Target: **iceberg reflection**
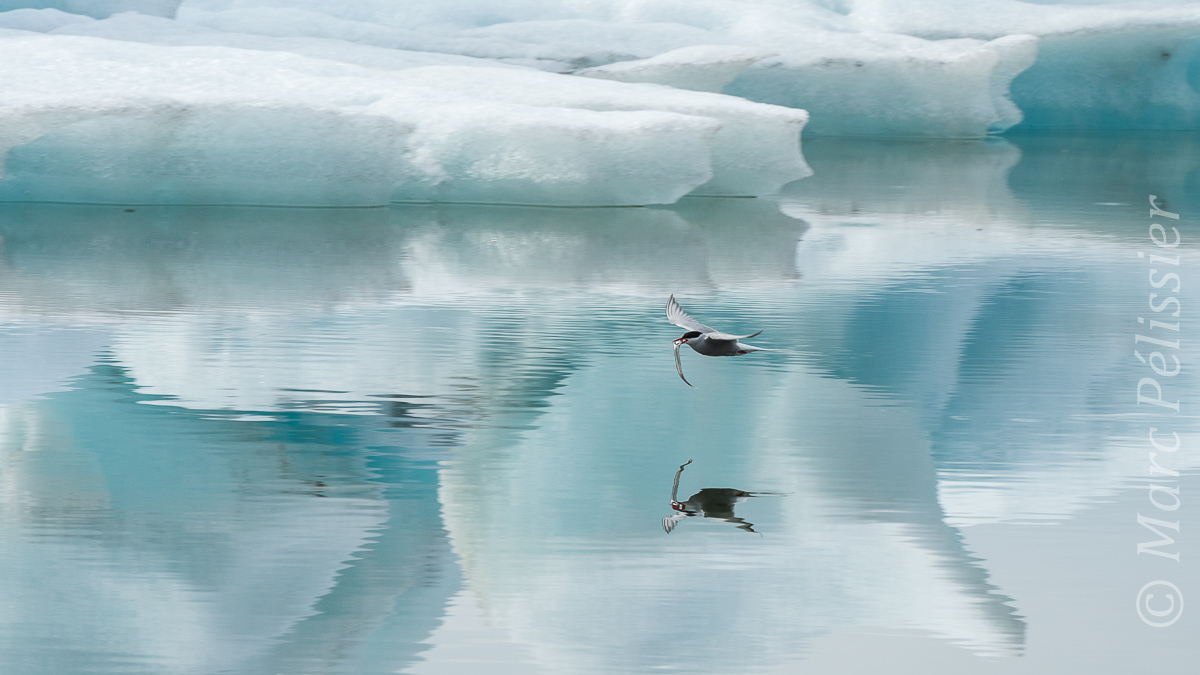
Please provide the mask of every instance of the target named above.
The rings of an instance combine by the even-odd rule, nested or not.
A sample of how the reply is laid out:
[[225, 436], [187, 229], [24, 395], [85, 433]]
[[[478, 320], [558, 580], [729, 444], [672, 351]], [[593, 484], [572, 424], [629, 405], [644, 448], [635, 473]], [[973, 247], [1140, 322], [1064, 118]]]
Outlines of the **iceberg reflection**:
[[[1070, 154], [1159, 181], [1167, 203], [1188, 204], [1197, 172], [1165, 179], [1137, 149], [1065, 139], [1015, 140], [996, 143], [813, 141], [814, 177], [790, 187], [783, 201], [690, 199], [671, 209], [421, 207], [350, 210], [0, 206], [0, 337], [9, 348], [0, 364], [42, 363], [8, 371], [0, 415], [0, 525], [10, 543], [0, 555], [0, 646], [20, 672], [393, 672], [420, 667], [452, 637], [438, 624], [466, 598], [477, 598], [492, 640], [501, 635], [546, 672], [757, 671], [792, 662], [823, 637], [862, 627], [913, 630], [984, 656], [1024, 654], [1037, 621], [1025, 618], [1019, 566], [973, 554], [970, 525], [1076, 518], [1141, 471], [1128, 452], [1129, 325], [1145, 297], [1128, 294], [1145, 283], [1128, 223], [1143, 207], [1124, 209], [1093, 170], [1050, 185]], [[661, 315], [668, 294], [703, 300], [714, 324], [763, 327], [763, 346], [787, 350], [750, 363], [693, 363], [708, 386], [692, 391], [677, 382], [668, 350], [678, 333]], [[760, 492], [694, 493], [677, 512], [719, 516], [735, 525], [660, 533], [665, 477], [689, 456], [688, 482], [789, 494], [783, 499], [741, 499]], [[1167, 167], [1193, 167], [1183, 142]], [[1090, 592], [1083, 573], [1069, 592]]]
[[[431, 432], [409, 428], [400, 439], [379, 429], [300, 414], [272, 421], [239, 421], [234, 417], [149, 405], [120, 367], [106, 360], [72, 382], [70, 389], [24, 405], [0, 409], [0, 456], [5, 478], [0, 494], [0, 524], [7, 543], [0, 557], [0, 597], [10, 610], [0, 625], [0, 649], [13, 672], [310, 672], [315, 664], [359, 663], [367, 653], [387, 652], [387, 669], [411, 661], [458, 586], [437, 512], [435, 472], [422, 467], [421, 448], [432, 444]], [[359, 445], [379, 448], [372, 452], [347, 452]]]

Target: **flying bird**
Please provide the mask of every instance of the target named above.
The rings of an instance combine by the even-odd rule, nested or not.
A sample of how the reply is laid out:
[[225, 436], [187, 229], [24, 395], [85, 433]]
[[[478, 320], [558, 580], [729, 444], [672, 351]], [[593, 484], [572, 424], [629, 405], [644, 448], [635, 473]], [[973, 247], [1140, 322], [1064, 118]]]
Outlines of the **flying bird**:
[[686, 344], [698, 353], [708, 356], [735, 356], [757, 351], [773, 351], [768, 349], [745, 344], [739, 341], [759, 335], [762, 331], [746, 335], [734, 335], [721, 332], [701, 323], [689, 315], [681, 308], [672, 295], [669, 299], [666, 308], [667, 317], [671, 323], [687, 331], [684, 335], [674, 341], [674, 352], [677, 371], [683, 381], [690, 386], [695, 387], [683, 376], [679, 352], [680, 347]]

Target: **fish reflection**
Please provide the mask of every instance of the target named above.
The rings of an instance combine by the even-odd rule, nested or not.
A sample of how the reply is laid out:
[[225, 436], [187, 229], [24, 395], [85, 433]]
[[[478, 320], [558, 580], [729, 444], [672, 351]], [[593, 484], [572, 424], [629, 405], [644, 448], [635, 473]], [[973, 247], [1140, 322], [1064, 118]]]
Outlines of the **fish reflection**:
[[752, 497], [761, 496], [779, 496], [784, 493], [751, 492], [730, 488], [703, 488], [683, 502], [678, 501], [677, 496], [680, 478], [684, 468], [694, 460], [690, 459], [680, 467], [675, 474], [671, 496], [671, 508], [677, 512], [663, 518], [662, 523], [665, 532], [670, 533], [680, 521], [689, 517], [700, 516], [717, 519], [736, 524], [739, 529], [757, 533], [753, 528], [753, 524], [733, 514], [735, 505]]

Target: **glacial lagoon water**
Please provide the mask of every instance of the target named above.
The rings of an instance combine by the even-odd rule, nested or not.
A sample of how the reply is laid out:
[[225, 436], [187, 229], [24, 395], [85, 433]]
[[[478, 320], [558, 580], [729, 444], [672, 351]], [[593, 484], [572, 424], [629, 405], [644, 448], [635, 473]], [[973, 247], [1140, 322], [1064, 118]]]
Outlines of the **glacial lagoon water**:
[[[441, 205], [336, 210], [7, 204], [0, 208], [0, 658], [9, 674], [227, 674], [1006, 673], [1187, 672], [1200, 654], [1200, 534], [1197, 351], [1200, 138], [1189, 134], [1020, 136], [984, 142], [805, 140], [805, 153], [816, 174], [771, 199], [686, 199], [674, 208], [572, 209]], [[672, 292], [696, 318], [731, 332], [765, 331], [753, 342], [780, 351], [724, 360], [683, 353], [691, 390], [676, 376], [663, 306]], [[1165, 250], [1150, 240], [1152, 222], [1179, 229], [1183, 245]], [[668, 534], [672, 480], [685, 461], [677, 497], [690, 504]], [[1139, 380], [1159, 381], [1166, 406], [1137, 401]], [[727, 499], [710, 487], [779, 494]], [[1149, 194], [1180, 221], [1150, 217]], [[1171, 626], [1167, 593], [1187, 604]], [[1139, 514], [1175, 541], [1160, 546]], [[1180, 346], [1134, 342], [1140, 334]]]

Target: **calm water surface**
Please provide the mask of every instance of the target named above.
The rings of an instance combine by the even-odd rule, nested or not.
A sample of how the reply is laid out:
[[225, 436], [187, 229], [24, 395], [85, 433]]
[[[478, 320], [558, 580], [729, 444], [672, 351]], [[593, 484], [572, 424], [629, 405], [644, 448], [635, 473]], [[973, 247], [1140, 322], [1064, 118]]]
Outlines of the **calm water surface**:
[[[694, 199], [666, 209], [570, 209], [458, 206], [349, 210], [0, 205], [0, 661], [10, 674], [623, 673], [1131, 673], [1149, 668], [1186, 673], [1200, 655], [1200, 533], [1197, 338], [1200, 139], [1188, 135], [1016, 137], [993, 142], [808, 141], [804, 152], [817, 173], [773, 200]], [[765, 331], [753, 342], [779, 351], [725, 360], [683, 353], [691, 390], [675, 374], [664, 304], [671, 292], [700, 320], [733, 332]], [[1135, 336], [1162, 317], [1147, 305], [1170, 295], [1181, 305], [1178, 331], [1156, 326], [1152, 335], [1180, 342], [1181, 375], [1157, 378], [1181, 412], [1136, 402], [1138, 380], [1155, 374], [1134, 355]], [[1139, 619], [1135, 599], [1143, 584], [1168, 579], [1194, 605], [1170, 628], [1151, 628]], [[1183, 246], [1164, 252], [1149, 241], [1149, 193], [1179, 214]], [[1173, 543], [1139, 556], [1136, 545], [1158, 538], [1136, 522], [1138, 514], [1182, 524]], [[1149, 460], [1148, 427], [1182, 448]], [[1179, 255], [1177, 269], [1137, 254]]]

